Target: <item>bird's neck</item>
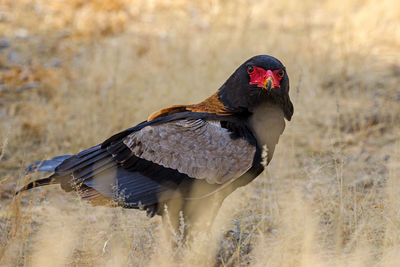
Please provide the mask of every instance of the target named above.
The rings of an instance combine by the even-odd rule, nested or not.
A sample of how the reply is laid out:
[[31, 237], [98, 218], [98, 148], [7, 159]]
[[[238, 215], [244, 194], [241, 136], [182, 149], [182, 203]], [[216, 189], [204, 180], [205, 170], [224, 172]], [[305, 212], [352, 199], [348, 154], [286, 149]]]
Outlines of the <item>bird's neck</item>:
[[258, 145], [262, 146], [266, 145], [268, 150], [268, 161], [271, 161], [275, 148], [275, 146], [278, 142], [280, 136], [284, 130], [285, 126], [284, 113], [281, 107], [270, 103], [266, 103], [257, 107], [253, 110], [252, 114], [249, 119], [249, 124], [257, 140]]

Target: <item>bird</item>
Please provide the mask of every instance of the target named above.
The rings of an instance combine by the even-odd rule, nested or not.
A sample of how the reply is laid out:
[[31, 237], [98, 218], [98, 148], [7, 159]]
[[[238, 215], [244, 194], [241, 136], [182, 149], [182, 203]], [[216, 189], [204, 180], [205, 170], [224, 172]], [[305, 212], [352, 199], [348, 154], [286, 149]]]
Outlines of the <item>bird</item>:
[[33, 181], [22, 187], [16, 194], [26, 190], [45, 185], [60, 184], [62, 189], [68, 192], [76, 191], [81, 198], [95, 205], [120, 206], [124, 208], [145, 210], [150, 218], [160, 214], [164, 221], [167, 217], [174, 229], [178, 229], [182, 218], [190, 229], [210, 229], [213, 222], [225, 198], [238, 188], [246, 185], [260, 175], [271, 160], [280, 137], [285, 128], [285, 120], [290, 121], [294, 112], [293, 105], [289, 95], [289, 78], [284, 65], [275, 57], [267, 55], [257, 55], [247, 60], [239, 66], [214, 94], [198, 104], [176, 105], [154, 112], [144, 121], [110, 137], [103, 142], [73, 155], [59, 156], [49, 160], [39, 161], [27, 167], [27, 173], [44, 171], [53, 173], [49, 176]]

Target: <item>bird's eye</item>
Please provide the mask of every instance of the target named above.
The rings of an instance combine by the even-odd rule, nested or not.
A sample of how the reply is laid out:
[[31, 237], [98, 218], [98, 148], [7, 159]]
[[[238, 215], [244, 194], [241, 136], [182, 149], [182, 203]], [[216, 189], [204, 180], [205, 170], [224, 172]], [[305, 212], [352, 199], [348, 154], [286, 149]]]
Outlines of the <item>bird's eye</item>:
[[284, 70], [279, 70], [277, 74], [279, 78], [282, 78], [284, 75]]
[[254, 70], [253, 66], [248, 66], [247, 68], [247, 72], [250, 74], [254, 72]]

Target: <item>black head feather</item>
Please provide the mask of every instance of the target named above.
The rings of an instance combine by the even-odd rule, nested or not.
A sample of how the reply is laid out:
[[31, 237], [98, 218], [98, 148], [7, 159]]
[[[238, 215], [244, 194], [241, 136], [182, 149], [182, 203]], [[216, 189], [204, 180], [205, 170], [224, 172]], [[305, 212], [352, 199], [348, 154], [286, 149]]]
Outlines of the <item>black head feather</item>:
[[[279, 105], [282, 109], [287, 120], [290, 120], [294, 111], [292, 103], [289, 96], [289, 79], [284, 65], [277, 59], [271, 56], [265, 55], [259, 55], [249, 59], [240, 66], [228, 79], [221, 87], [218, 92], [219, 100], [232, 111], [240, 113], [246, 112], [250, 113], [259, 105], [269, 103]], [[270, 90], [265, 89], [256, 85], [250, 84], [250, 77], [247, 70], [248, 66], [254, 66], [273, 71], [281, 69], [284, 70], [284, 75], [280, 82], [280, 87], [276, 87]]]

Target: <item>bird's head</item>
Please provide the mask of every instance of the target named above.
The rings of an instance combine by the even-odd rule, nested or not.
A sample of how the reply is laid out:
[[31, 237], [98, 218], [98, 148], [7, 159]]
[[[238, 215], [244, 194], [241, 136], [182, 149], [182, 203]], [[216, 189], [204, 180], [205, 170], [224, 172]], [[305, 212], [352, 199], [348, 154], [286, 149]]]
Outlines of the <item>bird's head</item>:
[[289, 96], [289, 79], [284, 65], [277, 59], [271, 56], [265, 55], [259, 55], [249, 59], [240, 66], [228, 79], [221, 87], [218, 92], [218, 96], [221, 102], [228, 108], [232, 110], [243, 110], [251, 112], [258, 106], [264, 104], [275, 104], [281, 107], [287, 120], [290, 120], [293, 114], [293, 105]]

